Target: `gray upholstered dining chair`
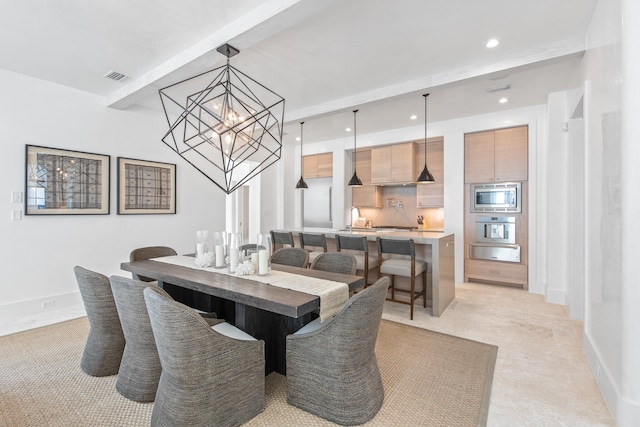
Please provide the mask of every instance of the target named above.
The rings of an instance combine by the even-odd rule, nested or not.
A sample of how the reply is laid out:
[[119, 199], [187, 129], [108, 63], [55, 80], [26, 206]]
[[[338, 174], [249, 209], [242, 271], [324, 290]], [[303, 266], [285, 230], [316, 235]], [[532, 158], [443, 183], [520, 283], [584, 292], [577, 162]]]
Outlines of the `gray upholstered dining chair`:
[[384, 390], [374, 350], [384, 303], [390, 281], [388, 277], [383, 277], [370, 286], [350, 298], [339, 313], [331, 319], [321, 324], [318, 318], [295, 333], [286, 337], [287, 403], [326, 419], [344, 425], [355, 425], [364, 423], [372, 419], [381, 407], [384, 397]]
[[[156, 286], [154, 282], [145, 282], [117, 276], [111, 276], [110, 280], [114, 298], [125, 337], [126, 343], [115, 387], [120, 394], [131, 400], [139, 402], [152, 402], [155, 398], [161, 371], [161, 366], [143, 294], [145, 287]], [[222, 319], [209, 317], [204, 318], [208, 324], [214, 325], [225, 321]]]
[[151, 426], [236, 426], [248, 421], [263, 410], [265, 401], [265, 370], [264, 341], [257, 340], [231, 325], [224, 323], [211, 327], [192, 309], [171, 299], [163, 290], [157, 287], [148, 287], [143, 291], [161, 364], [162, 370], [151, 417]]
[[[148, 259], [166, 256], [170, 256], [177, 255], [177, 252], [172, 248], [164, 246], [152, 246], [148, 247], [144, 247], [135, 249], [131, 252], [129, 257], [130, 261], [148, 260]], [[148, 282], [154, 281], [154, 279], [149, 278], [145, 277], [132, 273], [133, 279]]]
[[80, 365], [82, 370], [89, 375], [98, 377], [114, 375], [118, 373], [125, 345], [125, 339], [114, 300], [109, 280], [106, 276], [86, 269], [76, 265], [74, 271], [90, 325], [90, 329], [84, 349]]
[[131, 400], [141, 402], [152, 402], [155, 398], [161, 371], [161, 367], [143, 294], [144, 287], [157, 286], [152, 282], [145, 282], [111, 275], [110, 280], [114, 298], [126, 340], [126, 344], [115, 387], [120, 394]]
[[[191, 306], [198, 306], [205, 310], [209, 310], [210, 302], [210, 297], [203, 295], [191, 290], [182, 288], [178, 286], [168, 283], [164, 283], [162, 288], [166, 291], [176, 300]], [[134, 249], [130, 253], [129, 258], [131, 262], [151, 259], [160, 257], [177, 255], [177, 253], [173, 248], [165, 246], [151, 246]], [[147, 282], [152, 282], [157, 283], [154, 279], [142, 276], [132, 272], [132, 279]]]
[[[410, 319], [413, 320], [415, 300], [421, 297], [423, 298], [423, 307], [426, 308], [427, 288], [427, 277], [428, 263], [415, 259], [415, 247], [413, 239], [403, 240], [376, 237], [378, 252], [378, 277], [385, 275], [391, 276], [391, 297], [386, 300], [410, 305]], [[395, 284], [395, 276], [410, 277], [410, 290], [396, 289]], [[423, 285], [421, 292], [416, 292], [415, 287], [415, 276], [422, 274]], [[395, 292], [409, 293], [409, 300], [400, 300], [395, 298]], [[383, 261], [383, 254], [391, 254], [404, 256], [404, 258], [390, 258]]]
[[357, 260], [353, 255], [345, 253], [335, 252], [329, 252], [327, 253], [323, 253], [316, 257], [311, 264], [311, 269], [339, 273], [343, 274], [354, 275], [357, 269]]
[[354, 251], [358, 251], [351, 254], [356, 258], [357, 264], [357, 270], [362, 270], [365, 281], [365, 287], [369, 286], [369, 270], [378, 266], [378, 260], [377, 256], [369, 255], [367, 237], [360, 235], [335, 235], [336, 248], [339, 253], [343, 250]]
[[[305, 233], [300, 232], [299, 235], [299, 239], [301, 248], [309, 250], [309, 262], [312, 263], [316, 257], [323, 253], [327, 253], [327, 246], [325, 234]], [[315, 250], [308, 249], [310, 248], [308, 247], [315, 248]]]
[[299, 248], [280, 248], [274, 252], [271, 258], [271, 263], [287, 265], [299, 267], [307, 267], [309, 262], [309, 254], [306, 250]]

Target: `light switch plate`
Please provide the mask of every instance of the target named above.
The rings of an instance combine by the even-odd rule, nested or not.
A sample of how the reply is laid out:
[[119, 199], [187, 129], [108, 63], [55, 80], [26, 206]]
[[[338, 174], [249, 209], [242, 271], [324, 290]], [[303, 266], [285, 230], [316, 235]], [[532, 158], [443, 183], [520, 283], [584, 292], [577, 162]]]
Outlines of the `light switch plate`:
[[11, 202], [14, 203], [22, 203], [22, 192], [20, 191], [12, 191], [11, 194]]

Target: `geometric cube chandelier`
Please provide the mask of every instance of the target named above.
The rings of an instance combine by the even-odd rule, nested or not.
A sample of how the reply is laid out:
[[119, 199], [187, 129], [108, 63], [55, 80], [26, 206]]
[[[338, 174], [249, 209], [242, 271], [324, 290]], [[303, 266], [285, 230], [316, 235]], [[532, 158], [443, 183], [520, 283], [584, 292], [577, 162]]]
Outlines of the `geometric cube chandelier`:
[[228, 195], [281, 158], [284, 110], [284, 99], [266, 87], [230, 65], [229, 58], [240, 52], [226, 43], [216, 50], [228, 57], [225, 65], [158, 90], [169, 128], [162, 141], [224, 191]]

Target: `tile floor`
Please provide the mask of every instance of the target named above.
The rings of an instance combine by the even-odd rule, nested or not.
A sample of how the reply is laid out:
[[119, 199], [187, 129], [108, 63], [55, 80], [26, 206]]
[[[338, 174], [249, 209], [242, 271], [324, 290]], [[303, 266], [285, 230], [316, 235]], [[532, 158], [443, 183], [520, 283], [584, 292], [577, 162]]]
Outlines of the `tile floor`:
[[590, 370], [583, 349], [583, 322], [571, 319], [566, 307], [545, 302], [543, 296], [531, 294], [520, 289], [472, 283], [467, 283], [456, 286], [456, 299], [440, 318], [430, 316], [430, 310], [416, 307], [413, 321], [409, 321], [409, 306], [390, 302], [385, 303], [383, 318], [496, 345], [499, 347], [487, 426], [615, 426]]
[[[583, 334], [583, 323], [569, 318], [567, 307], [546, 303], [542, 295], [535, 295], [519, 289], [497, 286], [467, 283], [456, 286], [456, 299], [440, 318], [431, 317], [430, 310], [416, 306], [414, 320], [409, 321], [409, 306], [386, 301], [383, 318], [493, 344], [499, 347], [492, 391], [488, 422], [490, 427], [515, 426], [615, 426], [589, 368], [582, 348]], [[68, 310], [50, 314], [45, 318], [22, 319], [18, 321], [0, 324], [0, 336], [84, 315], [83, 310]]]

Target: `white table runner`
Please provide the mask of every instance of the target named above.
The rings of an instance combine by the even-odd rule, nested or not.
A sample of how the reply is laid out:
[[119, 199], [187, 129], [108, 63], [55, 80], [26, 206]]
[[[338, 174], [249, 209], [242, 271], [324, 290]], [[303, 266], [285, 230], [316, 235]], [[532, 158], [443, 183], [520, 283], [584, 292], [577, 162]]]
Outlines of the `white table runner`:
[[318, 296], [320, 299], [320, 318], [322, 322], [334, 316], [343, 306], [349, 297], [349, 289], [347, 284], [338, 282], [285, 272], [281, 271], [273, 270], [266, 276], [249, 275], [238, 275], [228, 272], [227, 267], [219, 269], [211, 267], [204, 268], [196, 265], [193, 257], [187, 256], [178, 255], [156, 258], [152, 260], [195, 269], [208, 271], [263, 283]]

